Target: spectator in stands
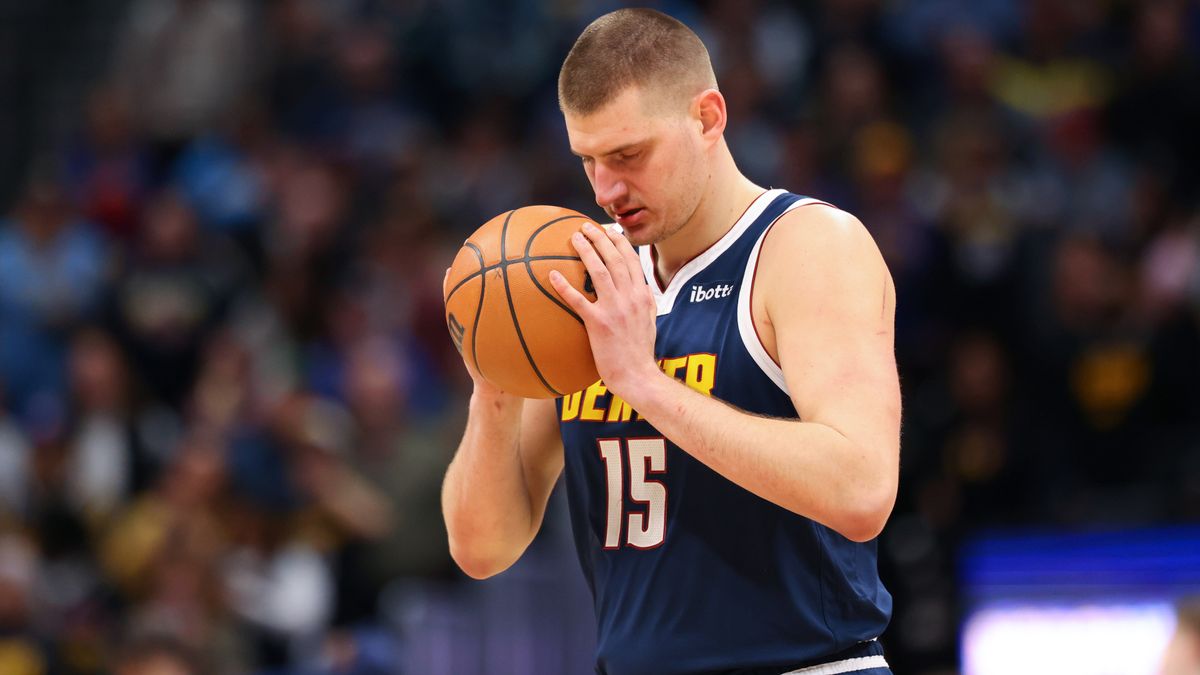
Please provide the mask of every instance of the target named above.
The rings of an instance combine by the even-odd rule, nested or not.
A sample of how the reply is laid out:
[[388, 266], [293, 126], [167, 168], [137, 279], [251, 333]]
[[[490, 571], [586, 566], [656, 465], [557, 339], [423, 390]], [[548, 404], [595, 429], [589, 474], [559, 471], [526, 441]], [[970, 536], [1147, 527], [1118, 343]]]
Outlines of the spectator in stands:
[[112, 288], [110, 312], [116, 334], [133, 356], [133, 364], [154, 395], [176, 408], [185, 400], [200, 366], [199, 360], [205, 340], [219, 324], [245, 278], [246, 266], [236, 247], [221, 237], [199, 228], [194, 210], [176, 191], [164, 190], [151, 199], [145, 210], [137, 249], [123, 267]]
[[43, 404], [60, 405], [65, 388], [66, 353], [71, 331], [81, 322], [96, 315], [106, 273], [106, 246], [89, 224], [81, 220], [70, 208], [59, 185], [48, 178], [39, 176], [31, 182], [11, 218], [0, 222], [0, 379], [4, 380], [9, 404], [21, 412], [36, 397], [43, 398]]
[[130, 7], [114, 61], [112, 78], [135, 113], [138, 127], [149, 142], [153, 179], [160, 180], [166, 176], [171, 164], [189, 138], [213, 128], [229, 113], [253, 79], [251, 16], [249, 4], [243, 0], [139, 0]]

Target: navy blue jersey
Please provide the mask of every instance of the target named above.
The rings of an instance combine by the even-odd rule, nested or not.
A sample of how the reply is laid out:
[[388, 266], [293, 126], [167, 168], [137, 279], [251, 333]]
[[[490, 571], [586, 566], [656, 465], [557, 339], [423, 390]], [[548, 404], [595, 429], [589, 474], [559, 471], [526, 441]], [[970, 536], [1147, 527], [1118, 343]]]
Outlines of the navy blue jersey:
[[[598, 625], [597, 668], [608, 675], [668, 675], [819, 662], [879, 636], [890, 618], [891, 598], [878, 578], [875, 542], [855, 543], [824, 526], [771, 503], [731, 483], [674, 445], [598, 382], [585, 390], [558, 400], [570, 512], [579, 559], [594, 596]], [[760, 196], [724, 237], [678, 271], [665, 290], [656, 284], [649, 246], [641, 249], [643, 269], [658, 301], [656, 355], [663, 369], [692, 388], [755, 414], [797, 418], [779, 367], [761, 345], [749, 315], [753, 278], [762, 237], [783, 212], [820, 202], [774, 189]]]

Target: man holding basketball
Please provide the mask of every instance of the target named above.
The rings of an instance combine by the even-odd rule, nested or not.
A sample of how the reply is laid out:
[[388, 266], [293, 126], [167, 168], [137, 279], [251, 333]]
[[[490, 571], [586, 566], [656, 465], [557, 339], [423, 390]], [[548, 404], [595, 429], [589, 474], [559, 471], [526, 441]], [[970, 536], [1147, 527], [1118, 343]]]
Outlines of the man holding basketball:
[[559, 96], [573, 152], [580, 156], [597, 201], [621, 228], [584, 227], [574, 243], [596, 286], [594, 303], [553, 274], [554, 290], [583, 318], [602, 381], [581, 393], [555, 401], [519, 400], [476, 377], [467, 429], [443, 487], [443, 505], [453, 557], [469, 575], [482, 578], [503, 571], [519, 558], [539, 529], [550, 491], [564, 467], [576, 544], [598, 613], [597, 671], [609, 674], [890, 673], [877, 638], [890, 620], [891, 598], [877, 577], [875, 541], [893, 507], [898, 480], [900, 393], [893, 351], [894, 287], [871, 236], [855, 218], [817, 200], [755, 186], [738, 171], [723, 137], [727, 111], [702, 42], [686, 26], [658, 12], [638, 9], [613, 12], [593, 22], [576, 41], [560, 72]]

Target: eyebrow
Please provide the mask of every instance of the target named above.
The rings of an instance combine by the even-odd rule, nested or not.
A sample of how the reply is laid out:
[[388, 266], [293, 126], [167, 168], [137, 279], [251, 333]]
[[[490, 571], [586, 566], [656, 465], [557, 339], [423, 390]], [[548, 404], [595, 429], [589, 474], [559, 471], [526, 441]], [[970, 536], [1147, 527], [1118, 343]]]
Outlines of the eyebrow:
[[[639, 145], [645, 144], [650, 139], [642, 139], [637, 141], [626, 143], [618, 147], [599, 154], [601, 156], [609, 156], [621, 153]], [[571, 153], [581, 158], [587, 157], [571, 148]]]

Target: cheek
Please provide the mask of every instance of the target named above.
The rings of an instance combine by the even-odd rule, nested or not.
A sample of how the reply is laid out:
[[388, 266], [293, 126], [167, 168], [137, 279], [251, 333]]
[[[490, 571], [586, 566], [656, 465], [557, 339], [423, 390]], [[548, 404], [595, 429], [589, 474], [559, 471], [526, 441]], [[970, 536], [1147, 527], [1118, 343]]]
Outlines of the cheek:
[[671, 175], [674, 202], [678, 208], [690, 211], [698, 200], [706, 180], [704, 157], [693, 148], [689, 146], [681, 155], [681, 159], [675, 170]]
[[678, 138], [668, 146], [664, 143], [630, 185], [635, 193], [650, 206], [668, 229], [677, 221], [693, 211], [704, 185], [705, 159], [699, 148], [684, 138]]
[[696, 158], [685, 148], [680, 148], [679, 152], [664, 153], [661, 159], [648, 173], [648, 177], [653, 177], [653, 197], [658, 203], [660, 209], [672, 211], [678, 209], [681, 202], [686, 201], [694, 183], [695, 164]]

